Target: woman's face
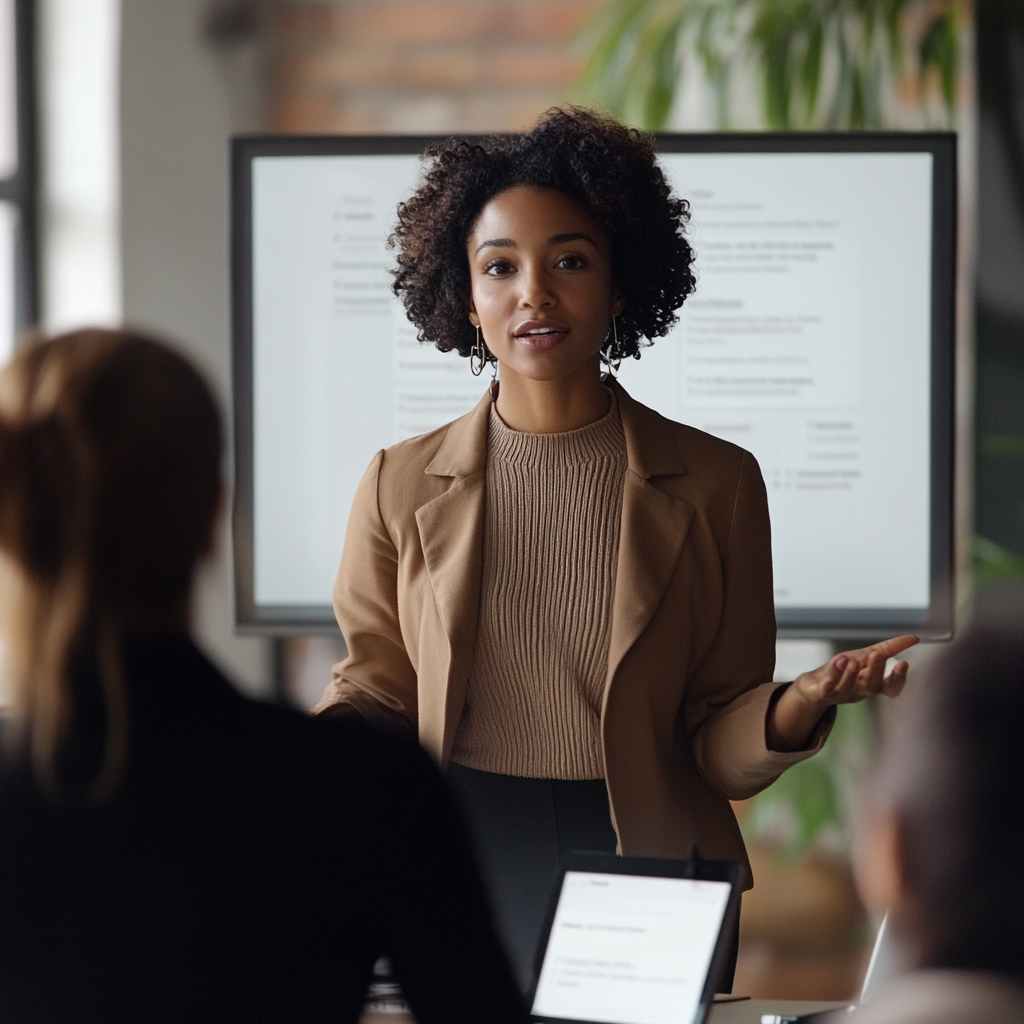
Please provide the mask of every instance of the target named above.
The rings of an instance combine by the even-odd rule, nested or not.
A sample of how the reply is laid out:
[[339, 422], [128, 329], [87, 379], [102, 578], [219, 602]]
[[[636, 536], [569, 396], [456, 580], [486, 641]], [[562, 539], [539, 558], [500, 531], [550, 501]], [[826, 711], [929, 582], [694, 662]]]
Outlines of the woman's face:
[[500, 193], [483, 208], [468, 238], [468, 254], [471, 282], [470, 318], [474, 325], [480, 325], [485, 343], [506, 370], [537, 381], [555, 380], [599, 364], [599, 353], [610, 328], [612, 314], [619, 314], [624, 303], [613, 293], [610, 244], [606, 235], [589, 214], [570, 198], [559, 191], [522, 186]]

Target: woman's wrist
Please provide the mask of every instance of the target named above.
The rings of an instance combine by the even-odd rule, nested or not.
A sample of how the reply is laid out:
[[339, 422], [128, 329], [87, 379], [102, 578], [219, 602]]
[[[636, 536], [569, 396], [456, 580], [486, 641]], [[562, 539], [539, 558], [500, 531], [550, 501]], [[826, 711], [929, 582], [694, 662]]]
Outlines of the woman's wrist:
[[766, 721], [766, 741], [768, 749], [776, 752], [791, 753], [807, 749], [814, 733], [830, 705], [810, 700], [801, 692], [801, 688], [795, 682], [782, 686], [780, 695], [770, 705]]

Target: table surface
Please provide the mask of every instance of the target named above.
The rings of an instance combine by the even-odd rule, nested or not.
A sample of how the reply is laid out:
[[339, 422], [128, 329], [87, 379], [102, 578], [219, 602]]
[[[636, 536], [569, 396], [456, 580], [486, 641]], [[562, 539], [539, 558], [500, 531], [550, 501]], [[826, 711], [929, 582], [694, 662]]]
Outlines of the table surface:
[[[709, 1024], [760, 1024], [762, 1014], [772, 1013], [794, 1015], [814, 1013], [834, 1009], [839, 1009], [849, 1004], [842, 1002], [837, 1002], [786, 1000], [739, 1000], [731, 1002], [716, 1004], [713, 1008], [709, 1018]], [[390, 1014], [368, 1013], [363, 1015], [360, 1024], [415, 1024], [412, 1018], [404, 1014]]]
[[715, 1004], [709, 1018], [709, 1024], [760, 1024], [762, 1014], [797, 1015], [807, 1014], [842, 1008], [850, 1004], [846, 1002], [825, 1001], [769, 1000], [753, 999], [749, 1000]]

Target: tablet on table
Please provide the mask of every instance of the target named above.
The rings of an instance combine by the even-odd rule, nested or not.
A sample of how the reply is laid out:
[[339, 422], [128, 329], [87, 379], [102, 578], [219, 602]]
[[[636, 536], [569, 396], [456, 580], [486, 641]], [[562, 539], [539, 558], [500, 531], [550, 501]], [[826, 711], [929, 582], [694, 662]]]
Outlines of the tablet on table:
[[730, 955], [744, 869], [737, 863], [702, 860], [696, 855], [684, 860], [621, 857], [604, 854], [572, 854], [563, 859], [539, 947], [530, 997], [532, 1020], [552, 1024], [703, 1024], [712, 1005], [715, 989]]

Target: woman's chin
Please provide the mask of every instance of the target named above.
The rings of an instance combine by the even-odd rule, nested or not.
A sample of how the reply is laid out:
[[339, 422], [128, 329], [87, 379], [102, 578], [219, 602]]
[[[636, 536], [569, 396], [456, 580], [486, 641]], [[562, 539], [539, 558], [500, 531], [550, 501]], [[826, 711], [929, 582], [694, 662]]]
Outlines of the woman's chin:
[[542, 351], [520, 349], [512, 354], [512, 358], [500, 361], [502, 374], [507, 377], [513, 375], [535, 382], [544, 383], [592, 374], [599, 375], [600, 367], [599, 353], [577, 353], [567, 347], [555, 345]]

